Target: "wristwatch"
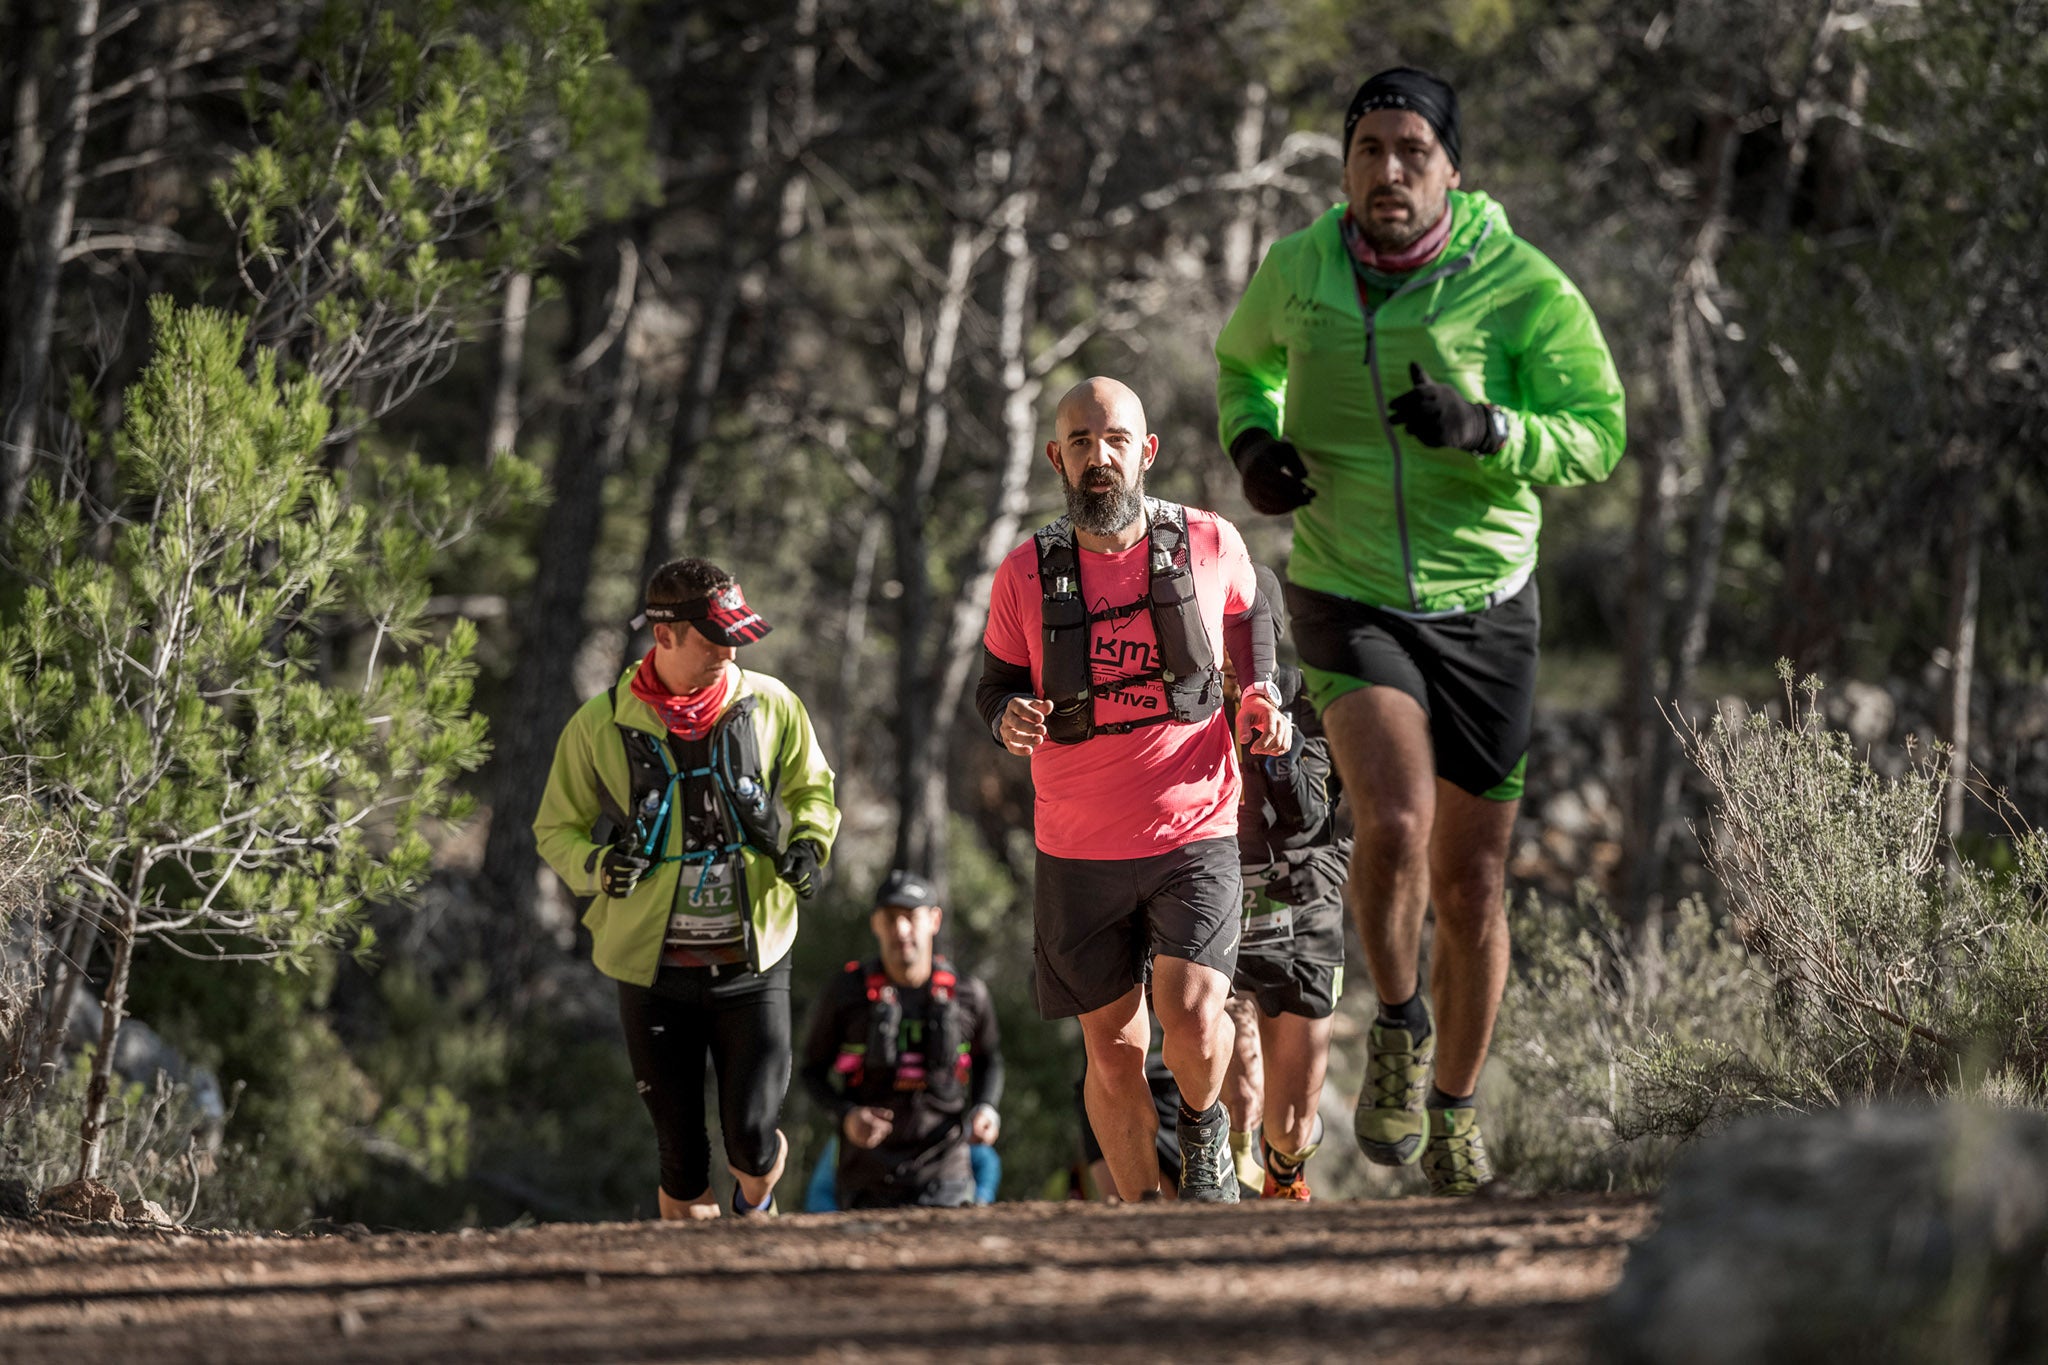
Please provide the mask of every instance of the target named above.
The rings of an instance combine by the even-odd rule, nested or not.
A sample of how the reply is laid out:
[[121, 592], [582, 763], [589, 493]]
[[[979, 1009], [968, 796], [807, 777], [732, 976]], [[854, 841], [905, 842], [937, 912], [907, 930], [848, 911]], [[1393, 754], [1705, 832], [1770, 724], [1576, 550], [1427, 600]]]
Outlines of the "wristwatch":
[[1257, 695], [1265, 697], [1276, 709], [1283, 707], [1282, 699], [1275, 683], [1270, 680], [1262, 680], [1251, 684], [1241, 689], [1242, 695]]
[[1483, 404], [1482, 409], [1487, 421], [1487, 435], [1485, 444], [1479, 452], [1482, 456], [1496, 453], [1506, 445], [1510, 432], [1508, 417], [1505, 410], [1493, 404]]

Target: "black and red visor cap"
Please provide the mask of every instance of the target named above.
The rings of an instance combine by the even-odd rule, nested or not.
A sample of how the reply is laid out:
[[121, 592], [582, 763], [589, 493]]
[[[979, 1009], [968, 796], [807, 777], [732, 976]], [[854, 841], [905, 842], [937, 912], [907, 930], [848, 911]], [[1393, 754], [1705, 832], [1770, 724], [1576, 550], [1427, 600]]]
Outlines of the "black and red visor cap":
[[647, 604], [633, 624], [688, 622], [715, 644], [735, 647], [756, 642], [773, 628], [748, 605], [739, 584], [733, 582], [703, 598], [678, 604]]

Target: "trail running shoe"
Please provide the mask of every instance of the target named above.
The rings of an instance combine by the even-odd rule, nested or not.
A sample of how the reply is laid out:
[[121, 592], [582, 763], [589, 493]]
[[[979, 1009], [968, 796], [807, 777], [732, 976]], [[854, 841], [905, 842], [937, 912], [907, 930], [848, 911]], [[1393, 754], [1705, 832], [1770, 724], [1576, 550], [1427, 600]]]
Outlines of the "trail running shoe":
[[748, 1218], [779, 1217], [779, 1210], [772, 1192], [765, 1205], [758, 1208], [748, 1205], [742, 1192], [735, 1186], [731, 1202], [731, 1210], [737, 1217]]
[[1472, 1196], [1494, 1180], [1493, 1170], [1477, 1121], [1476, 1108], [1468, 1107], [1427, 1110], [1429, 1136], [1420, 1162], [1433, 1196]]
[[1315, 1118], [1310, 1143], [1298, 1153], [1280, 1153], [1270, 1147], [1261, 1135], [1260, 1150], [1267, 1173], [1260, 1197], [1306, 1203], [1311, 1201], [1310, 1187], [1305, 1177], [1306, 1164], [1319, 1148], [1324, 1138], [1324, 1124], [1319, 1113]]
[[1227, 1112], [1219, 1101], [1212, 1104], [1196, 1123], [1182, 1121], [1179, 1128], [1182, 1162], [1179, 1184], [1180, 1199], [1198, 1203], [1238, 1203], [1240, 1198], [1240, 1188], [1229, 1145], [1229, 1124]]
[[1421, 1158], [1428, 1130], [1424, 1101], [1435, 1045], [1433, 1026], [1417, 1044], [1410, 1030], [1377, 1022], [1370, 1028], [1368, 1072], [1354, 1115], [1354, 1133], [1366, 1158], [1376, 1164], [1391, 1166], [1412, 1165]]
[[1230, 1136], [1230, 1145], [1237, 1178], [1246, 1191], [1259, 1190], [1264, 1180], [1265, 1173], [1258, 1150], [1259, 1140], [1254, 1133], [1246, 1131], [1231, 1131]]
[[1276, 1200], [1306, 1203], [1311, 1201], [1311, 1191], [1303, 1168], [1296, 1168], [1286, 1182], [1278, 1180], [1269, 1166], [1261, 1194], [1261, 1200]]

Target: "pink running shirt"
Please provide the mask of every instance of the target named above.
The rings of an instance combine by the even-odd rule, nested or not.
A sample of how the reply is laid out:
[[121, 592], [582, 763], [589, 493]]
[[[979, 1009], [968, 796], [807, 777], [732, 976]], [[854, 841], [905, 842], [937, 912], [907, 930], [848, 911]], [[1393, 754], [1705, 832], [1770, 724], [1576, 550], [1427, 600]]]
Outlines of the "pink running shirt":
[[[1222, 707], [1205, 722], [1152, 724], [1127, 733], [1095, 736], [1079, 744], [1044, 743], [1032, 756], [1037, 847], [1054, 857], [1101, 860], [1145, 858], [1198, 840], [1236, 835], [1240, 780], [1235, 745]], [[1122, 687], [1117, 683], [1156, 667], [1156, 636], [1148, 609], [1112, 619], [1091, 621], [1091, 665], [1096, 724], [1103, 725], [1158, 715], [1165, 707], [1164, 687], [1158, 680]], [[1188, 508], [1189, 548], [1200, 615], [1219, 665], [1224, 656], [1223, 619], [1250, 611], [1257, 590], [1253, 566], [1236, 527], [1213, 512]], [[1029, 540], [1005, 558], [995, 577], [984, 645], [998, 658], [1031, 671], [1034, 690], [1042, 696], [1042, 598], [1035, 543]], [[1115, 555], [1078, 550], [1082, 596], [1093, 618], [1148, 597], [1148, 540], [1142, 541]]]

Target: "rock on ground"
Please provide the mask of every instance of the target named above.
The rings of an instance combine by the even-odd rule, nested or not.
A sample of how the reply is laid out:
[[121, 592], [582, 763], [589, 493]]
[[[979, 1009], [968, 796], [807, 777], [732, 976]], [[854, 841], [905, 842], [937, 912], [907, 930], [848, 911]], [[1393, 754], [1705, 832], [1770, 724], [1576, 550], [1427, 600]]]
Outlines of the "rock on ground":
[[1778, 1360], [1932, 1361], [2048, 1361], [2048, 1114], [1952, 1107], [1875, 1107], [1751, 1120], [1702, 1145], [1680, 1164], [1666, 1190], [1658, 1230], [1636, 1250], [1596, 1326], [1596, 1359], [1619, 1364], [1697, 1365]]
[[94, 1221], [118, 1221], [123, 1217], [122, 1202], [117, 1191], [102, 1183], [88, 1178], [73, 1181], [45, 1191], [41, 1199], [41, 1210], [45, 1213], [57, 1213]]
[[123, 1203], [120, 1215], [125, 1221], [163, 1227], [174, 1226], [174, 1221], [160, 1204], [153, 1200], [140, 1198]]

